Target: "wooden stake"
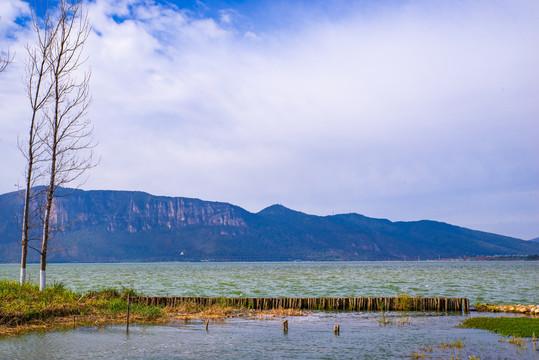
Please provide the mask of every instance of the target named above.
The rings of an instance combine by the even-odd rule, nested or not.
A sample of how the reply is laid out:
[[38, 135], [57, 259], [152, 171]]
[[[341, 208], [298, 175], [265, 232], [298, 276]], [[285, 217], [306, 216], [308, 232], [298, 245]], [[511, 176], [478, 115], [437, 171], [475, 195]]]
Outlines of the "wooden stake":
[[[246, 307], [250, 309], [264, 310], [277, 309], [341, 310], [358, 311], [390, 311], [399, 310], [399, 297], [361, 297], [359, 298], [229, 298], [225, 299], [226, 303], [232, 306]], [[469, 301], [465, 298], [410, 298], [410, 307], [406, 310], [413, 311], [444, 311], [449, 312], [458, 311], [467, 313], [469, 310]], [[208, 306], [222, 302], [223, 298], [189, 297], [130, 297], [130, 302], [133, 301], [149, 305], [153, 305], [176, 306], [184, 302], [191, 302], [199, 305]]]
[[286, 333], [288, 332], [288, 320], [284, 320], [283, 323], [283, 332]]
[[334, 334], [337, 336], [341, 335], [340, 334], [340, 327], [339, 325], [335, 325], [334, 328]]
[[205, 328], [207, 332], [208, 330], [209, 324], [209, 320], [206, 320], [205, 323]]

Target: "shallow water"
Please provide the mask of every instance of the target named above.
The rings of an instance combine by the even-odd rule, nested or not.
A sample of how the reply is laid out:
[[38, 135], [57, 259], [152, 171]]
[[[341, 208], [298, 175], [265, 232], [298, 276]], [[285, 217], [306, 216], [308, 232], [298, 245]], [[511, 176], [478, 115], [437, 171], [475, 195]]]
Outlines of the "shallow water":
[[[9, 339], [0, 339], [0, 359], [85, 359], [89, 358], [110, 359], [206, 359], [210, 358], [231, 359], [405, 359], [414, 354], [425, 354], [431, 359], [448, 359], [452, 356], [463, 359], [474, 356], [484, 359], [539, 359], [539, 352], [534, 351], [531, 341], [520, 347], [507, 343], [504, 337], [481, 330], [456, 328], [456, 326], [464, 317], [460, 315], [381, 313], [315, 313], [309, 316], [288, 318], [289, 332], [283, 334], [281, 320], [264, 320], [230, 319], [225, 321], [211, 322], [207, 332], [202, 321], [181, 322], [167, 326], [131, 326], [128, 334], [123, 326], [96, 327], [82, 327], [71, 330], [45, 333], [36, 333]], [[445, 344], [454, 344], [458, 341], [463, 344], [463, 348], [447, 347], [443, 349], [437, 346]], [[340, 336], [334, 335], [333, 327], [336, 323], [340, 325]], [[380, 325], [383, 318], [391, 324]]]
[[[486, 302], [500, 304], [539, 304], [539, 261], [481, 262], [451, 262], [437, 261], [432, 262], [276, 262], [254, 263], [147, 263], [81, 264], [49, 264], [47, 274], [48, 282], [61, 282], [77, 291], [84, 291], [101, 287], [132, 287], [138, 291], [150, 296], [299, 297], [330, 297], [393, 296], [406, 293], [411, 296], [440, 297], [468, 297], [471, 304]], [[16, 264], [0, 265], [0, 278], [19, 279], [19, 269]], [[31, 281], [38, 282], [38, 265], [28, 265], [28, 271]]]

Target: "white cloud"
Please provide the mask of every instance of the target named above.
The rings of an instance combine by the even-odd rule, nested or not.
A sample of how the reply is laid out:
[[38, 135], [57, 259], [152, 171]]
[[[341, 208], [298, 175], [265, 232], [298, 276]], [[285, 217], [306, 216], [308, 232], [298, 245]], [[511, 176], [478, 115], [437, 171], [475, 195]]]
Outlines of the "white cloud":
[[[91, 112], [102, 161], [99, 167], [93, 170], [86, 188], [136, 189], [158, 194], [188, 196], [231, 202], [255, 211], [276, 201], [303, 211], [323, 214], [351, 211], [398, 220], [429, 218], [522, 237], [538, 236], [539, 222], [528, 221], [524, 231], [514, 215], [539, 219], [537, 146], [539, 103], [539, 68], [538, 5], [527, 1], [472, 2], [464, 1], [449, 6], [415, 0], [404, 5], [353, 9], [337, 19], [322, 19], [314, 10], [295, 27], [260, 30], [250, 24], [247, 32], [241, 21], [249, 22], [249, 15], [225, 8], [217, 19], [195, 16], [191, 12], [140, 1], [97, 0], [89, 4], [89, 15], [95, 32], [87, 46], [93, 76], [91, 85], [94, 101]], [[15, 129], [23, 129], [21, 91], [0, 91], [0, 105], [13, 104], [0, 124], [9, 136], [0, 145], [4, 150]], [[1, 190], [10, 191], [8, 179], [13, 177], [14, 162], [5, 165], [7, 176], [0, 178]], [[14, 83], [15, 66], [9, 74], [0, 76], [0, 86]], [[516, 213], [515, 204], [523, 204]]]

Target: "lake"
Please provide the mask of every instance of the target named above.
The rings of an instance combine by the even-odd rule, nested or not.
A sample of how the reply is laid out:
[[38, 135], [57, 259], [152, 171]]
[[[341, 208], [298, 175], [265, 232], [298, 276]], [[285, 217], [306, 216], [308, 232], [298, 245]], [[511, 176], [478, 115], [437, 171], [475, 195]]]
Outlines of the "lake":
[[[372, 312], [352, 313], [314, 312], [307, 316], [289, 318], [289, 332], [283, 334], [281, 319], [232, 319], [211, 322], [207, 332], [202, 321], [179, 322], [165, 326], [131, 326], [128, 334], [123, 326], [83, 327], [62, 331], [32, 334], [0, 340], [0, 359], [79, 359], [86, 358], [119, 359], [237, 359], [241, 358], [258, 359], [409, 359], [410, 355], [424, 354], [431, 359], [467, 358], [474, 355], [482, 359], [539, 359], [539, 351], [534, 350], [530, 340], [522, 347], [507, 343], [507, 338], [481, 330], [457, 328], [460, 321], [469, 316], [486, 315], [474, 313], [467, 314]], [[468, 297], [471, 303], [484, 302], [501, 304], [516, 303], [539, 304], [539, 262], [450, 262], [436, 261], [432, 262], [308, 262], [286, 263], [171, 263], [103, 264], [49, 264], [47, 280], [61, 282], [78, 291], [110, 286], [131, 287], [147, 295], [191, 296], [310, 297], [394, 296], [405, 293], [412, 296]], [[0, 278], [18, 279], [18, 265], [0, 265]], [[29, 271], [32, 281], [37, 281], [38, 267], [31, 264]], [[341, 328], [340, 336], [334, 335], [332, 327], [338, 323]], [[457, 341], [465, 345], [460, 348], [452, 347]]]
[[[411, 296], [438, 297], [468, 297], [471, 304], [478, 303], [513, 304], [518, 303], [539, 304], [539, 261], [502, 261], [498, 262], [434, 261], [404, 262], [283, 262], [217, 263], [206, 262], [192, 263], [125, 263], [103, 264], [49, 264], [47, 268], [47, 282], [63, 282], [68, 287], [81, 292], [102, 287], [128, 287], [150, 296], [265, 297], [382, 297], [406, 293]], [[5, 264], [0, 266], [0, 278], [19, 280], [19, 264]], [[39, 282], [39, 267], [35, 264], [27, 266], [30, 281]]]

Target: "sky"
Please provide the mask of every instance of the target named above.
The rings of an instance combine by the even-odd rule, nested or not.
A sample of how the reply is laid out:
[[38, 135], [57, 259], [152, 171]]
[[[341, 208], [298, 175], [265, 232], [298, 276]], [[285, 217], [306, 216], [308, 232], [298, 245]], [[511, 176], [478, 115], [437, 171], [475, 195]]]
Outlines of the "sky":
[[[81, 189], [140, 190], [156, 195], [192, 197], [235, 204], [255, 213], [275, 203], [310, 214], [325, 215], [353, 212], [394, 221], [434, 220], [523, 239], [539, 237], [539, 2], [534, 0], [370, 1], [312, 0], [266, 1], [94, 0], [84, 3], [93, 29], [84, 50], [92, 73], [90, 88], [93, 101], [88, 115], [94, 127], [95, 153], [101, 159]], [[30, 13], [37, 1], [0, 0], [0, 48], [15, 54], [14, 62], [0, 76], [0, 193], [15, 191], [23, 179], [24, 160], [17, 148], [17, 137], [24, 139], [29, 120], [29, 107], [24, 88], [25, 44], [32, 44], [34, 36], [29, 25]]]

